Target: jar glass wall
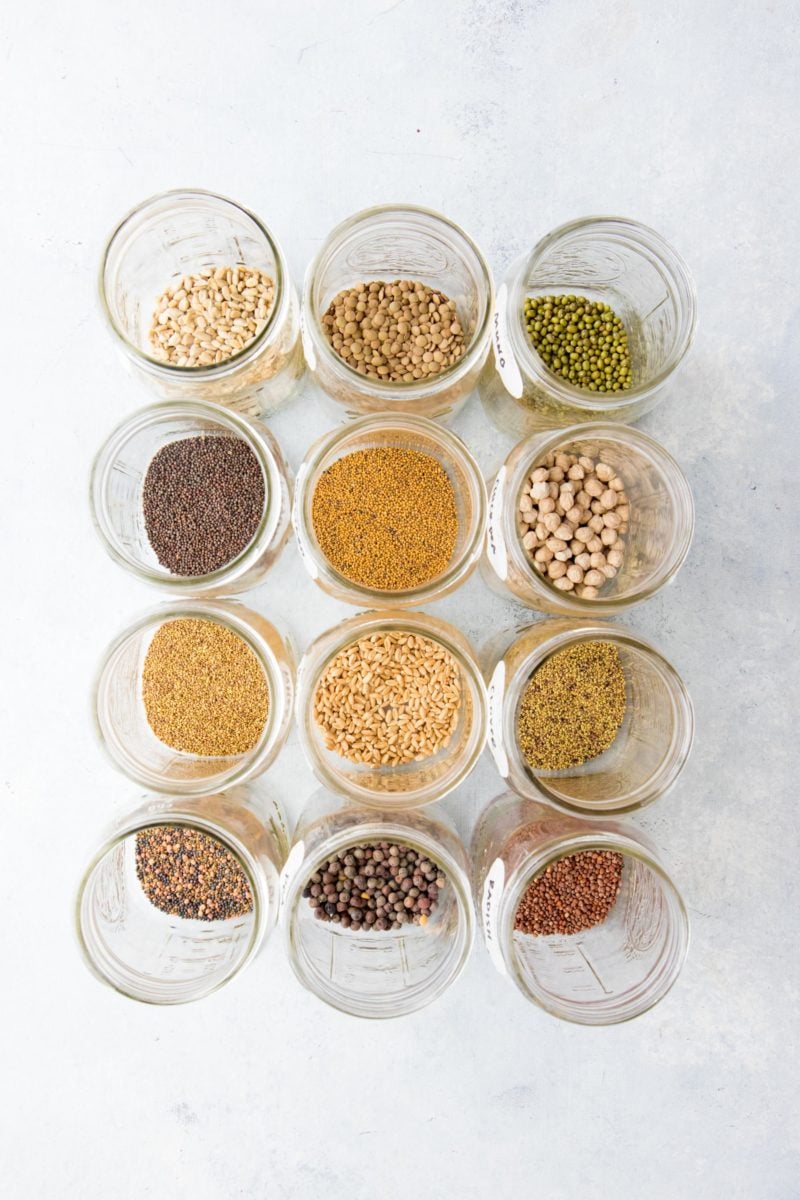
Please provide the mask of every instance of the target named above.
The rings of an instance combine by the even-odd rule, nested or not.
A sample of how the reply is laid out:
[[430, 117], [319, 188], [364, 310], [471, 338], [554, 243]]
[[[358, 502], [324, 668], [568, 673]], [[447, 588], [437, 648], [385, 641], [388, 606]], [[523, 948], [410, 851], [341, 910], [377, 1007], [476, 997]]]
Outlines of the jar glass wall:
[[[367, 209], [345, 220], [331, 232], [307, 271], [303, 301], [304, 345], [308, 367], [333, 418], [341, 420], [368, 413], [402, 411], [433, 418], [451, 416], [475, 387], [489, 351], [490, 317], [494, 301], [493, 285], [488, 265], [474, 242], [454, 222], [431, 210], [410, 205], [394, 205]], [[420, 382], [390, 383], [360, 375], [337, 355], [323, 330], [322, 318], [336, 294], [358, 283], [410, 279], [439, 290], [455, 302], [459, 321], [468, 338], [466, 351], [454, 365]]]
[[[102, 258], [99, 283], [101, 304], [109, 329], [133, 374], [163, 400], [202, 400], [222, 404], [254, 417], [273, 411], [291, 395], [303, 371], [298, 300], [288, 272], [286, 260], [272, 234], [256, 215], [227, 198], [199, 190], [175, 190], [149, 198], [127, 214], [111, 235]], [[148, 337], [157, 298], [181, 277], [210, 268], [239, 266], [261, 269], [274, 280], [274, 299], [265, 324], [255, 338], [227, 360], [207, 366], [180, 367], [153, 356]]]

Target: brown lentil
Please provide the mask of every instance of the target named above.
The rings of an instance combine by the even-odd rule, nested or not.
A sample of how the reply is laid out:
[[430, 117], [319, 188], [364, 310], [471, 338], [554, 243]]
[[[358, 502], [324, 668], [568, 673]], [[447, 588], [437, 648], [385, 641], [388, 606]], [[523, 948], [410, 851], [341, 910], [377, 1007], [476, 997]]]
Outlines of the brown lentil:
[[514, 926], [516, 931], [535, 936], [572, 935], [602, 923], [614, 907], [620, 889], [624, 856], [612, 851], [586, 851], [564, 857], [549, 866], [528, 885], [517, 908]]
[[200, 756], [226, 756], [244, 753], [256, 744], [265, 726], [269, 709], [269, 693], [266, 678], [254, 653], [240, 636], [217, 622], [209, 619], [181, 618], [166, 622], [156, 631], [146, 654], [143, 671], [142, 690], [147, 720], [156, 737], [174, 749]]
[[353, 452], [335, 461], [319, 478], [312, 500], [312, 520], [315, 535], [324, 554], [338, 572], [359, 585], [379, 590], [398, 591], [417, 587], [443, 573], [451, 560], [458, 530], [458, 523], [454, 489], [443, 466], [435, 457], [409, 448], [376, 447]]
[[457, 725], [461, 699], [461, 677], [459, 665], [451, 653], [435, 641], [417, 634], [398, 631], [372, 634], [348, 645], [331, 660], [317, 683], [313, 703], [314, 720], [322, 731], [326, 748], [356, 763], [396, 766], [427, 758], [448, 744]]
[[175, 366], [192, 368], [211, 366], [225, 361], [253, 341], [266, 324], [274, 300], [275, 288], [273, 279], [261, 269], [241, 265], [210, 267], [193, 274], [187, 274], [169, 286], [157, 299], [149, 336], [150, 345], [155, 356]]
[[322, 328], [332, 347], [345, 363], [360, 374], [386, 382], [414, 383], [437, 374], [458, 362], [466, 350], [466, 339], [457, 314], [455, 302], [424, 283], [401, 279], [392, 282], [376, 281], [358, 284], [339, 293], [333, 300], [321, 320]]
[[318, 919], [358, 931], [386, 931], [410, 924], [425, 925], [435, 909], [447, 878], [433, 861], [406, 845], [383, 841], [375, 844], [357, 845], [329, 859], [312, 874], [303, 892]]
[[253, 900], [247, 877], [233, 854], [216, 838], [202, 831], [181, 825], [157, 825], [137, 832], [135, 842], [135, 860], [137, 877], [148, 900], [162, 912], [183, 918], [208, 921], [230, 919], [252, 912]]
[[625, 678], [617, 647], [610, 642], [584, 641], [554, 653], [533, 673], [524, 690], [518, 711], [516, 725], [518, 745], [528, 765], [536, 770], [560, 770], [578, 766], [607, 750], [616, 738], [625, 713]]

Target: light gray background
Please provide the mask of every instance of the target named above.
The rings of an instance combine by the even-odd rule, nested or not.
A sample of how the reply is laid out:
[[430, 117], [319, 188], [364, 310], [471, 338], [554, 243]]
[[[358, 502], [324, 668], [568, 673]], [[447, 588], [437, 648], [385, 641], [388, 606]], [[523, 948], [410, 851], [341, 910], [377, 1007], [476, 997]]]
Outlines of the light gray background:
[[[2, 859], [2, 1192], [6, 1200], [190, 1197], [194, 1200], [391, 1200], [501, 1197], [789, 1200], [800, 1195], [797, 1128], [790, 1123], [797, 1092], [797, 795], [790, 767], [797, 736], [795, 669], [797, 426], [797, 4], [780, 1], [399, 0], [293, 3], [4, 2], [0, 43], [0, 110], [5, 141], [0, 302], [3, 355]], [[493, 971], [480, 944], [460, 982], [434, 1007], [400, 1023], [362, 1024], [324, 1008], [296, 985], [277, 936], [233, 986], [198, 1005], [163, 1011], [127, 1003], [89, 978], [73, 945], [70, 904], [82, 861], [102, 827], [138, 793], [104, 763], [90, 731], [87, 691], [102, 646], [133, 614], [159, 599], [106, 560], [90, 527], [85, 491], [91, 454], [112, 425], [147, 398], [124, 375], [96, 312], [95, 275], [102, 239], [119, 214], [147, 195], [176, 185], [215, 188], [257, 209], [283, 243], [297, 282], [328, 229], [349, 213], [379, 201], [412, 200], [446, 211], [484, 247], [498, 282], [511, 260], [557, 223], [588, 213], [621, 213], [655, 226], [683, 253], [695, 272], [702, 316], [693, 355], [672, 397], [642, 424], [679, 457], [696, 491], [698, 531], [690, 560], [674, 585], [625, 620], [656, 642], [685, 675], [697, 705], [697, 745], [678, 789], [641, 821], [659, 841], [685, 892], [693, 923], [693, 946], [681, 981], [660, 1008], [628, 1026], [602, 1030], [571, 1028], [533, 1009]], [[250, 602], [289, 627], [301, 645], [347, 613], [306, 581], [293, 545]], [[488, 595], [477, 579], [437, 608], [479, 642], [525, 613]], [[294, 467], [325, 424], [307, 391], [271, 423]], [[315, 786], [293, 736], [267, 780], [295, 815]], [[489, 472], [509, 449], [472, 400], [456, 424]], [[465, 827], [500, 785], [487, 759], [449, 806]]]

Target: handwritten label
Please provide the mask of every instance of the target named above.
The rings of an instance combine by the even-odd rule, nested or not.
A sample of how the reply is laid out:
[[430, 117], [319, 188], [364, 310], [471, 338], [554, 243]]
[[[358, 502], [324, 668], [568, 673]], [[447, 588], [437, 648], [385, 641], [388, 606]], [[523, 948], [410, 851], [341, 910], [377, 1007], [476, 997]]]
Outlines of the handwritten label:
[[305, 855], [304, 841], [302, 839], [294, 844], [290, 851], [280, 876], [280, 908], [283, 910], [291, 883], [299, 870]]
[[315, 370], [317, 364], [315, 350], [306, 326], [305, 308], [303, 307], [300, 314], [300, 328], [303, 350], [307, 365], [311, 371]]
[[487, 529], [487, 556], [490, 564], [495, 573], [501, 581], [505, 581], [508, 575], [508, 559], [506, 546], [502, 531], [503, 502], [504, 494], [504, 483], [507, 471], [505, 465], [499, 469], [489, 496]]
[[523, 393], [523, 383], [522, 376], [515, 358], [510, 348], [507, 321], [507, 287], [504, 283], [497, 292], [496, 306], [492, 321], [492, 341], [496, 368], [506, 389], [513, 398], [520, 399]]
[[504, 861], [498, 857], [492, 864], [484, 882], [481, 907], [481, 916], [485, 943], [491, 959], [497, 971], [504, 976], [507, 972], [501, 946], [499, 940], [499, 921], [505, 874]]
[[504, 747], [503, 730], [503, 708], [505, 673], [505, 665], [502, 659], [496, 666], [491, 678], [488, 688], [488, 744], [500, 775], [504, 778], [508, 777], [509, 769], [508, 757]]

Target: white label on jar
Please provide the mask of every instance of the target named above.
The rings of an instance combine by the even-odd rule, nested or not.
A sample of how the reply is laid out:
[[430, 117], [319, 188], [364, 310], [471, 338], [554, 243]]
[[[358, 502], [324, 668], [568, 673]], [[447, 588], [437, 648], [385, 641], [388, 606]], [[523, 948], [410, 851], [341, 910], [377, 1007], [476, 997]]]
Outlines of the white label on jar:
[[507, 286], [502, 284], [497, 294], [496, 306], [492, 321], [492, 341], [496, 368], [506, 389], [513, 398], [522, 398], [523, 390], [522, 376], [509, 344], [507, 317]]
[[484, 882], [481, 906], [481, 914], [485, 943], [494, 966], [499, 973], [505, 975], [507, 972], [499, 940], [499, 921], [505, 874], [503, 859], [498, 857], [492, 864]]
[[508, 564], [506, 547], [502, 531], [502, 523], [504, 492], [504, 483], [507, 471], [504, 464], [498, 472], [491, 490], [488, 507], [487, 536], [487, 557], [492, 568], [500, 580], [505, 581], [508, 574]]
[[316, 370], [316, 354], [309, 334], [306, 326], [305, 311], [305, 307], [301, 307], [300, 324], [301, 339], [305, 358], [308, 366], [311, 371]]
[[291, 849], [280, 876], [280, 905], [283, 909], [290, 886], [300, 867], [305, 855], [304, 840], [298, 840]]
[[316, 580], [319, 573], [317, 567], [306, 546], [304, 538], [304, 533], [301, 527], [300, 511], [303, 501], [303, 483], [308, 471], [307, 463], [303, 463], [298, 472], [295, 485], [295, 496], [293, 514], [293, 522], [296, 538], [297, 547], [306, 569], [312, 580]]
[[503, 740], [503, 710], [505, 671], [505, 665], [503, 659], [497, 663], [488, 687], [488, 744], [500, 774], [504, 778], [508, 777], [509, 766]]

